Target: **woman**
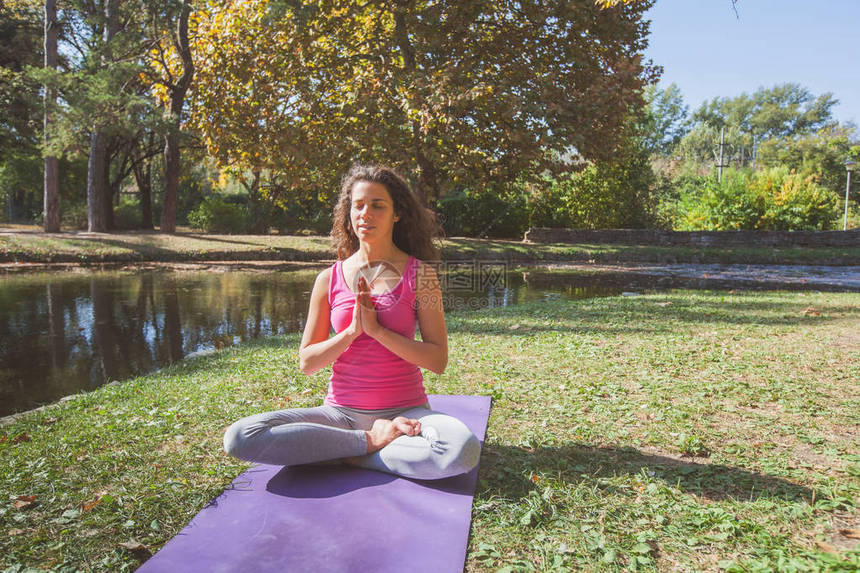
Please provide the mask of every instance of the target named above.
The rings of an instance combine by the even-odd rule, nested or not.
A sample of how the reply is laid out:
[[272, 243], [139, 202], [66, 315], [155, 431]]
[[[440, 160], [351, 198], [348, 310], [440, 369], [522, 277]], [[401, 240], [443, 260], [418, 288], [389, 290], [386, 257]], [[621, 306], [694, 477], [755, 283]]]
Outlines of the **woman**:
[[[238, 458], [267, 464], [294, 465], [334, 460], [412, 478], [437, 479], [468, 472], [478, 464], [480, 442], [459, 419], [429, 409], [420, 367], [441, 373], [447, 364], [447, 337], [439, 283], [432, 267], [421, 261], [439, 258], [432, 242], [437, 226], [432, 216], [416, 200], [404, 179], [387, 167], [357, 165], [345, 177], [337, 204], [332, 234], [337, 244], [338, 262], [318, 275], [312, 291], [309, 311], [299, 351], [300, 367], [307, 375], [333, 364], [328, 393], [321, 407], [268, 412], [247, 417], [232, 424], [224, 436], [225, 451]], [[420, 329], [422, 340], [415, 340], [416, 327]]]

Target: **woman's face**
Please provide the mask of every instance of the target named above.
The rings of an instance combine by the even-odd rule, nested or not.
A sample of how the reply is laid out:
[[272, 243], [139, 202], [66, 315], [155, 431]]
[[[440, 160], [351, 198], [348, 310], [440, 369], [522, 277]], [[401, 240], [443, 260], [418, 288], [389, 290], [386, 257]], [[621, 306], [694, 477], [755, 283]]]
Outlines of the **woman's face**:
[[359, 181], [352, 187], [350, 217], [353, 231], [361, 242], [376, 242], [387, 237], [390, 242], [393, 233], [394, 223], [399, 220], [399, 216], [395, 213], [393, 201], [385, 186], [378, 183], [363, 181]]

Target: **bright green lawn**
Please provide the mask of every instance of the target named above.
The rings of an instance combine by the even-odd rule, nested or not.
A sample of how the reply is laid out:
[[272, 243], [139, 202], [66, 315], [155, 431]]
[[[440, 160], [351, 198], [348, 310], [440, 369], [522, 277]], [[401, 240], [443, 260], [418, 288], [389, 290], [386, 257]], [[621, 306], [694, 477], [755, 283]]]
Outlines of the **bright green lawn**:
[[[426, 375], [429, 392], [490, 394], [494, 399], [474, 505], [467, 570], [643, 570], [844, 571], [860, 569], [860, 384], [860, 294], [808, 293], [726, 293], [678, 291], [637, 297], [538, 302], [502, 309], [449, 315], [452, 358], [444, 375]], [[261, 410], [318, 404], [324, 394], [327, 372], [305, 378], [297, 369], [297, 334], [247, 344], [77, 397], [0, 429], [0, 568], [30, 567], [112, 571], [130, 569], [176, 534], [202, 506], [250, 464], [231, 459], [221, 452], [221, 434], [232, 420]], [[146, 548], [136, 552], [118, 545], [134, 540]]]

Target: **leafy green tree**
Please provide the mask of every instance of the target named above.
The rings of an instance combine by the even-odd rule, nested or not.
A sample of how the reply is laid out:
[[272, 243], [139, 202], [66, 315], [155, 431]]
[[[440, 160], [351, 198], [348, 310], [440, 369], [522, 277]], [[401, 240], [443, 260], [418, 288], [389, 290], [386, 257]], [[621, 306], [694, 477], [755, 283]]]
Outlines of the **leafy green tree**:
[[817, 97], [798, 84], [789, 83], [769, 88], [762, 88], [750, 95], [744, 93], [734, 98], [720, 97], [704, 103], [694, 112], [690, 120], [691, 127], [680, 143], [678, 149], [680, 155], [687, 159], [713, 164], [719, 157], [720, 130], [725, 128], [724, 164], [735, 164], [739, 167], [749, 166], [755, 161], [756, 149], [764, 141], [774, 138], [796, 138], [812, 133], [826, 126], [834, 124], [832, 117], [832, 107], [838, 102], [829, 92]]
[[[169, 232], [175, 227], [176, 199], [179, 182], [179, 124], [184, 95], [191, 80], [191, 72], [184, 69], [181, 49], [179, 74], [169, 62], [166, 68], [152, 65], [152, 51], [158, 52], [162, 45], [181, 45], [183, 37], [187, 48], [187, 22], [191, 6], [186, 2], [137, 2], [66, 0], [61, 11], [64, 51], [72, 54], [58, 74], [36, 69], [31, 75], [36, 79], [58, 89], [60, 94], [59, 116], [48, 151], [71, 157], [86, 153], [89, 163], [87, 185], [89, 229], [106, 230], [113, 227], [113, 204], [118, 202], [120, 186], [134, 173], [141, 195], [141, 220], [144, 227], [151, 228], [153, 135], [163, 141], [165, 202], [163, 229]], [[164, 111], [160, 110], [156, 95], [163, 95], [166, 102]]]
[[750, 96], [745, 93], [733, 98], [716, 98], [701, 105], [692, 116], [692, 123], [704, 123], [715, 129], [723, 127], [737, 127], [741, 132], [751, 134], [762, 139], [777, 137], [790, 137], [812, 132], [832, 122], [832, 109], [838, 102], [830, 92], [816, 97], [807, 89], [798, 84], [787, 83], [769, 88], [760, 88]]
[[[60, 227], [58, 180], [58, 158], [53, 155], [49, 155], [44, 158], [44, 214], [43, 227], [46, 232], [58, 232]], [[45, 0], [44, 21], [45, 52], [44, 63], [46, 68], [56, 70], [58, 63], [58, 34], [57, 5], [56, 0]], [[53, 87], [46, 86], [45, 93], [43, 128], [43, 141], [48, 142], [51, 135], [52, 117], [56, 106], [57, 92]]]
[[589, 229], [624, 228], [643, 228], [653, 226], [655, 205], [652, 194], [655, 184], [655, 177], [651, 167], [648, 150], [640, 146], [638, 141], [632, 139], [613, 159], [591, 163], [581, 171], [565, 177], [547, 178], [544, 184], [535, 186], [530, 210], [529, 225], [537, 227], [564, 227]]
[[41, 172], [41, 156], [39, 142], [39, 126], [42, 110], [39, 97], [39, 84], [25, 73], [26, 67], [41, 65], [42, 49], [41, 7], [40, 2], [0, 3], [0, 64], [0, 196], [5, 199], [7, 217], [29, 216], [38, 204], [38, 196], [32, 196], [40, 187], [38, 176]]
[[846, 177], [844, 162], [849, 158], [860, 159], [860, 140], [854, 127], [837, 125], [825, 127], [813, 133], [799, 137], [789, 137], [773, 138], [762, 143], [758, 152], [758, 161], [760, 165], [769, 167], [784, 166], [799, 172], [814, 175], [820, 184], [827, 189], [838, 191], [844, 188]]
[[165, 183], [161, 227], [162, 232], [171, 233], [175, 232], [180, 171], [180, 142], [183, 107], [195, 72], [189, 38], [189, 19], [193, 8], [188, 0], [177, 2], [159, 2], [147, 4], [148, 20], [147, 37], [154, 41], [148, 60], [149, 68], [145, 75], [153, 85], [164, 106], [165, 116], [164, 149]]
[[680, 89], [676, 84], [672, 83], [665, 88], [661, 88], [657, 85], [651, 85], [645, 88], [644, 95], [647, 106], [644, 111], [644, 115], [641, 126], [643, 145], [649, 152], [668, 156], [689, 130], [686, 120], [688, 115], [689, 106], [685, 105]]
[[270, 169], [300, 188], [331, 188], [352, 160], [387, 162], [409, 173], [418, 191], [429, 201], [454, 188], [486, 189], [515, 180], [523, 171], [565, 173], [576, 168], [561, 158], [572, 149], [585, 159], [607, 158], [627, 135], [627, 110], [643, 106], [642, 89], [656, 77], [656, 70], [642, 58], [648, 28], [642, 15], [652, 2], [636, 2], [603, 9], [590, 0], [553, 1], [548, 3], [431, 1], [412, 0], [394, 3], [284, 2], [214, 2], [194, 16], [192, 49], [198, 73], [191, 93], [190, 120], [220, 163], [255, 170]]

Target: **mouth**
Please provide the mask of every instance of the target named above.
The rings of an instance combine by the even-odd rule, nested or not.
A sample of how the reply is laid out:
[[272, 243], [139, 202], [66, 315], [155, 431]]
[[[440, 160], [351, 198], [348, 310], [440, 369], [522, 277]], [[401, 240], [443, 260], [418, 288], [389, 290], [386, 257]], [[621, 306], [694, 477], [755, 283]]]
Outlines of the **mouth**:
[[361, 231], [368, 231], [374, 229], [375, 227], [371, 225], [369, 225], [361, 224], [357, 226], [357, 229]]

